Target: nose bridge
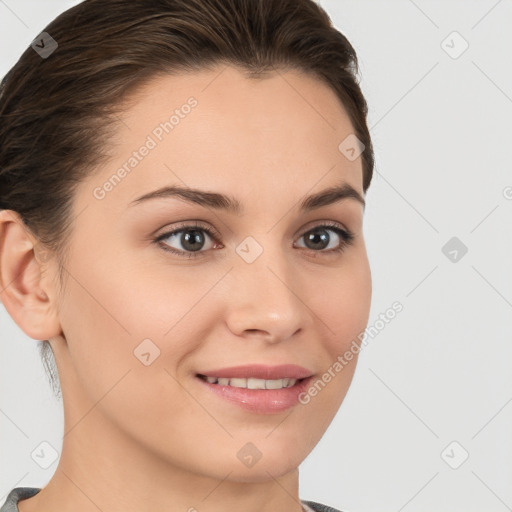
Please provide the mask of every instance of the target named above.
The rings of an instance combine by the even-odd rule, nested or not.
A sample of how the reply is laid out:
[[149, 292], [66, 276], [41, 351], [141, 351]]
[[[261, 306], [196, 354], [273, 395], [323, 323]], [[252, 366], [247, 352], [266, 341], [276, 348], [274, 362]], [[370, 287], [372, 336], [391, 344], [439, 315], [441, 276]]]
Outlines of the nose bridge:
[[276, 236], [268, 235], [262, 243], [251, 237], [247, 237], [236, 249], [238, 257], [231, 273], [234, 289], [231, 294], [231, 302], [227, 320], [231, 330], [238, 335], [243, 335], [244, 331], [257, 331], [274, 342], [290, 337], [298, 330], [304, 327], [309, 315], [307, 307], [297, 287], [298, 280], [294, 278], [293, 262], [283, 249], [281, 244], [269, 241]]

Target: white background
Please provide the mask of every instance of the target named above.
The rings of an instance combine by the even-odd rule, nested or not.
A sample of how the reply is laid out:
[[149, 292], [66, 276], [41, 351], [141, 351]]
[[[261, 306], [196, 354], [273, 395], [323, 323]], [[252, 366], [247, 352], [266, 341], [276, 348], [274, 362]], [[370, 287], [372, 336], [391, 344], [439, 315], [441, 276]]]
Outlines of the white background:
[[[353, 512], [405, 511], [500, 512], [512, 509], [512, 285], [512, 198], [512, 168], [510, 152], [512, 145], [512, 1], [460, 1], [404, 0], [388, 1], [324, 0], [319, 2], [357, 50], [361, 67], [361, 84], [370, 106], [369, 123], [376, 153], [376, 171], [366, 199], [365, 233], [373, 279], [373, 299], [369, 326], [397, 300], [405, 308], [362, 349], [355, 378], [341, 409], [319, 444], [300, 467], [300, 496]], [[43, 471], [29, 455], [44, 440], [60, 451], [63, 432], [62, 406], [51, 393], [34, 341], [21, 331], [2, 307], [0, 311], [0, 504], [12, 488], [19, 486], [43, 487], [53, 475], [57, 462]], [[56, 15], [79, 2], [0, 0], [0, 73], [3, 77], [28, 45]], [[455, 236], [468, 248], [468, 252], [454, 263], [441, 250]], [[445, 459], [454, 465], [465, 450], [470, 456], [457, 470], [449, 466]], [[444, 458], [440, 455], [452, 441], [459, 443]], [[464, 53], [452, 59], [463, 48], [461, 36], [470, 45]]]

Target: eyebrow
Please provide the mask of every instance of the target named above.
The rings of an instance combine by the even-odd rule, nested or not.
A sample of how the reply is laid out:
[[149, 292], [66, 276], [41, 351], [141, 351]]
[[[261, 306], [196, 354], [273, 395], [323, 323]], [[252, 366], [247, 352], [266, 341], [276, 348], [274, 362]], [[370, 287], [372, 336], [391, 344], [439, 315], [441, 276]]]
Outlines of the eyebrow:
[[[191, 203], [218, 210], [223, 210], [238, 215], [243, 214], [243, 208], [240, 202], [232, 196], [214, 192], [207, 191], [174, 185], [175, 186], [166, 186], [143, 195], [132, 201], [129, 205], [130, 207], [153, 199], [170, 198], [176, 197]], [[364, 209], [366, 205], [365, 201], [359, 192], [346, 182], [345, 182], [337, 186], [334, 186], [306, 197], [299, 204], [299, 210], [302, 212], [307, 212], [348, 199], [353, 199], [362, 204]]]

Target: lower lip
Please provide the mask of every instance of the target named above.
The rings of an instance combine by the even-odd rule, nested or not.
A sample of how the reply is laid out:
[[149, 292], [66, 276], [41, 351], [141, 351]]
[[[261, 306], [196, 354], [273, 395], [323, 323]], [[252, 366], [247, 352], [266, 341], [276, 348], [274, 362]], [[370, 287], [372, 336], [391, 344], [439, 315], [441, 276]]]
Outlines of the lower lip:
[[287, 388], [266, 390], [241, 388], [210, 383], [197, 376], [195, 377], [199, 381], [211, 391], [222, 398], [244, 409], [261, 414], [269, 414], [281, 412], [299, 403], [299, 395], [307, 390], [313, 377], [312, 376], [296, 382], [294, 386]]

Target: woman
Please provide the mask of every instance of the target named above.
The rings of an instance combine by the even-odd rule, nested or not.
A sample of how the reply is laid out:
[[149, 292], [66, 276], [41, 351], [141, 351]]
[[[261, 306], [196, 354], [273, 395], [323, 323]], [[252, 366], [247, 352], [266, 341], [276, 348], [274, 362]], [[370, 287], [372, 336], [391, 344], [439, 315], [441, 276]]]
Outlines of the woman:
[[299, 498], [298, 467], [322, 437], [347, 393], [356, 366], [358, 337], [367, 325], [371, 299], [371, 276], [363, 235], [364, 196], [372, 178], [373, 150], [366, 122], [367, 106], [357, 81], [357, 57], [351, 44], [332, 25], [326, 13], [313, 0], [87, 0], [57, 17], [34, 41], [2, 82], [0, 105], [0, 283], [3, 306], [23, 331], [42, 345], [44, 361], [55, 360], [63, 398], [65, 432], [58, 468], [46, 487], [15, 487], [0, 512], [187, 510], [297, 511], [334, 511], [332, 507]]

